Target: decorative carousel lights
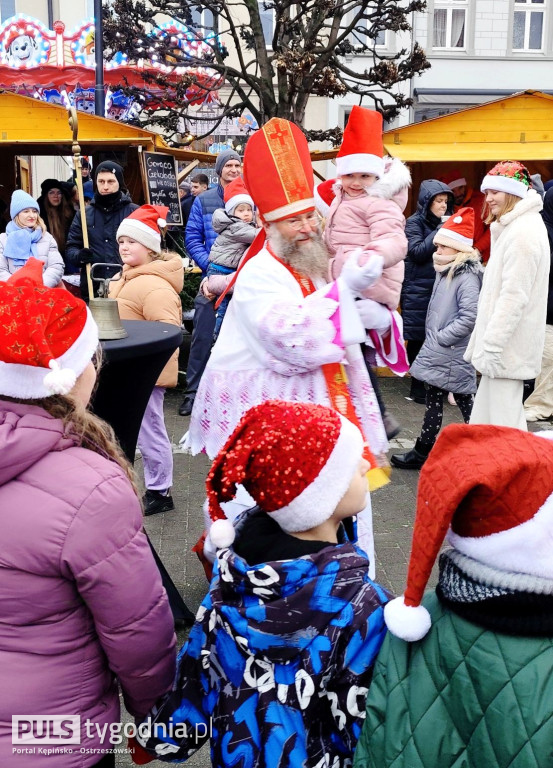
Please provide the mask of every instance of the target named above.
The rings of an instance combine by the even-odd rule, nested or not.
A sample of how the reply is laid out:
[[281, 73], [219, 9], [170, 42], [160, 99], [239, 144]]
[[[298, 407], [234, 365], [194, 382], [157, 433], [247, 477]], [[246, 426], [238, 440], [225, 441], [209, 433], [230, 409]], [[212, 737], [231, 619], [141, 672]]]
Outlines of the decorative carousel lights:
[[[62, 21], [56, 21], [51, 31], [38, 20], [23, 14], [19, 14], [6, 20], [0, 27], [0, 81], [4, 89], [66, 106], [73, 106], [82, 111], [94, 111], [94, 79], [95, 62], [94, 39], [95, 27], [93, 19], [87, 20], [68, 34]], [[144, 41], [144, 58], [132, 63], [124, 53], [117, 53], [110, 61], [105, 63], [104, 78], [107, 87], [105, 116], [128, 121], [140, 111], [141, 105], [115, 88], [123, 81], [147, 90], [154, 90], [156, 86], [145, 82], [144, 72], [158, 72], [178, 81], [185, 74], [194, 76], [194, 83], [186, 94], [191, 104], [199, 104], [218, 101], [217, 87], [221, 84], [221, 77], [208, 67], [197, 64], [202, 61], [208, 61], [217, 38], [214, 33], [207, 34], [203, 39], [180, 23], [166, 21]], [[161, 41], [169, 37], [174, 47], [173, 56], [162, 57], [156, 52]], [[191, 60], [191, 66], [183, 62]]]

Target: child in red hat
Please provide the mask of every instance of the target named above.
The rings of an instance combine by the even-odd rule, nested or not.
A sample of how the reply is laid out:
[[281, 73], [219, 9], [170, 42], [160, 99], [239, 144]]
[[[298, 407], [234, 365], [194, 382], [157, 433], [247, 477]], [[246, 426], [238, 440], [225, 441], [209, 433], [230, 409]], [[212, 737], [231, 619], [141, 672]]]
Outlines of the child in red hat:
[[[367, 700], [367, 716], [355, 755], [354, 768], [412, 768], [416, 766], [447, 768], [549, 768], [553, 763], [553, 555], [553, 432], [532, 435], [514, 428], [464, 424], [446, 426], [422, 470], [419, 480], [416, 517], [405, 594], [386, 604], [384, 612], [389, 633], [379, 655]], [[439, 555], [439, 573], [437, 589], [424, 595], [430, 574]], [[444, 537], [450, 546], [443, 551]]]
[[[215, 575], [180, 659], [174, 690], [155, 705], [150, 717], [139, 729], [139, 741], [154, 758], [179, 762], [191, 756], [209, 737], [211, 744], [211, 764], [220, 768], [241, 765], [330, 766], [340, 768], [350, 766], [363, 715], [365, 695], [370, 683], [373, 661], [384, 637], [383, 607], [389, 598], [387, 592], [368, 578], [368, 556], [345, 536], [342, 521], [361, 511], [366, 504], [368, 463], [363, 459], [363, 438], [357, 426], [326, 406], [272, 400], [248, 410], [215, 460], [206, 482], [210, 514], [214, 521], [210, 533], [219, 550]], [[220, 507], [235, 496], [238, 485], [244, 486], [258, 506], [246, 512], [235, 529]]]
[[413, 449], [404, 454], [398, 454], [391, 457], [392, 465], [399, 468], [420, 469], [425, 461], [436, 440], [442, 424], [444, 394], [448, 392], [452, 394], [465, 422], [469, 422], [476, 388], [476, 373], [472, 365], [463, 358], [475, 323], [482, 278], [482, 267], [479, 253], [473, 248], [474, 224], [474, 209], [462, 208], [439, 229], [433, 241], [437, 248], [433, 258], [436, 278], [427, 312], [425, 341], [410, 370], [413, 376], [426, 384], [426, 409], [420, 435]]
[[[168, 209], [164, 206], [145, 205], [137, 209], [120, 224], [116, 235], [123, 267], [120, 279], [110, 282], [109, 296], [117, 300], [121, 319], [156, 321], [174, 324], [180, 328], [182, 321], [182, 307], [180, 297], [184, 279], [181, 257], [177, 253], [167, 252], [162, 253], [160, 229], [165, 228]], [[142, 454], [146, 492], [143, 499], [146, 516], [175, 509], [170, 493], [173, 479], [173, 460], [172, 449], [165, 425], [163, 406], [165, 388], [176, 386], [178, 377], [178, 350], [176, 350], [161, 373], [150, 397], [143, 419], [138, 437], [138, 446]]]
[[[331, 277], [338, 278], [349, 255], [355, 251], [359, 253], [358, 262], [364, 265], [375, 253], [383, 258], [383, 274], [371, 287], [359, 292], [357, 306], [365, 328], [370, 332], [370, 341], [365, 356], [370, 374], [377, 361], [374, 349], [389, 367], [401, 376], [407, 371], [400, 320], [392, 314], [398, 307], [404, 275], [404, 262], [408, 247], [405, 231], [404, 211], [411, 178], [408, 168], [398, 159], [385, 158], [382, 140], [382, 114], [359, 106], [354, 106], [345, 129], [342, 143], [336, 159], [337, 177], [334, 196], [326, 221], [324, 237], [332, 257], [331, 264]], [[380, 397], [376, 375], [371, 375], [389, 440], [399, 432], [399, 424], [387, 411]], [[384, 344], [383, 337], [391, 337]]]
[[[208, 293], [217, 296], [222, 293], [230, 282], [242, 257], [255, 238], [258, 231], [254, 214], [254, 203], [246, 188], [241, 176], [229, 183], [224, 192], [225, 209], [218, 209], [213, 213], [212, 222], [213, 228], [218, 234], [210, 251], [207, 273], [206, 289]], [[226, 295], [216, 310], [216, 320], [213, 340], [217, 339], [231, 296]]]

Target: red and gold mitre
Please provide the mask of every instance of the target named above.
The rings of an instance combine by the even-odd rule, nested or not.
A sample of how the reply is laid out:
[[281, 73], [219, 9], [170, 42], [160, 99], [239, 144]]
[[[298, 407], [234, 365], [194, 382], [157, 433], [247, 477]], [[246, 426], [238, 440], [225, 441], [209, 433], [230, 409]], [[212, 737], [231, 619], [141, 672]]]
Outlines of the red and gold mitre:
[[307, 212], [315, 208], [313, 173], [307, 140], [302, 132], [296, 125], [282, 118], [272, 118], [248, 140], [244, 156], [243, 173], [247, 188], [263, 218], [267, 222], [275, 222]]

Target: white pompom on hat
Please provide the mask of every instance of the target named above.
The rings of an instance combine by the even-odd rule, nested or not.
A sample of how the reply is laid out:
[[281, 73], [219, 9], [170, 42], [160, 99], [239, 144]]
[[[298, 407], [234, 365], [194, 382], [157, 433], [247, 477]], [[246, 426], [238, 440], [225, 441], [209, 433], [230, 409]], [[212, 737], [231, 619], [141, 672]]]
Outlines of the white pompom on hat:
[[127, 236], [140, 243], [155, 253], [160, 253], [161, 249], [161, 234], [160, 229], [164, 229], [167, 225], [167, 215], [170, 209], [165, 206], [156, 206], [147, 204], [140, 207], [134, 211], [126, 218], [121, 223], [117, 231], [116, 236], [117, 242], [121, 236]]
[[421, 602], [434, 564], [445, 538], [454, 548], [474, 560], [502, 571], [514, 572], [553, 579], [553, 558], [551, 554], [551, 542], [553, 538], [553, 441], [517, 429], [496, 426], [455, 424], [446, 427], [440, 435], [421, 471], [418, 488], [416, 517], [405, 593], [387, 604], [384, 609], [385, 621], [391, 633], [407, 641], [415, 641], [423, 638], [432, 625], [430, 615]]
[[330, 518], [351, 483], [363, 454], [363, 438], [358, 428], [331, 408], [314, 404], [277, 401], [267, 401], [249, 409], [245, 414], [215, 459], [206, 481], [209, 514], [213, 522], [209, 531], [210, 542], [217, 548], [229, 547], [234, 539], [234, 527], [226, 517], [220, 504], [233, 500], [238, 485], [242, 485], [263, 511], [269, 514], [284, 531], [291, 533], [309, 530]]
[[85, 303], [63, 288], [46, 288], [42, 280], [44, 262], [32, 257], [5, 282], [0, 282], [0, 306], [2, 310], [0, 317], [0, 395], [28, 400], [45, 398], [55, 394], [67, 395], [73, 388], [77, 379], [90, 362], [98, 346], [98, 328]]

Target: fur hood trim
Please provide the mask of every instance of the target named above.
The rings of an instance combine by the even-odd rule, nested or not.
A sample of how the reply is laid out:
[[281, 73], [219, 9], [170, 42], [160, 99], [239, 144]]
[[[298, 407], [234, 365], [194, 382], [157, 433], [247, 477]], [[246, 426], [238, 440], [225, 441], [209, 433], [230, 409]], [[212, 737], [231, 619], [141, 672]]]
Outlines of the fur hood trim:
[[465, 272], [470, 273], [479, 274], [483, 273], [483, 268], [479, 252], [473, 248], [471, 252], [459, 252], [451, 267], [447, 272], [448, 279], [451, 279]]
[[520, 216], [529, 213], [540, 213], [543, 207], [543, 202], [541, 197], [535, 190], [530, 189], [525, 197], [518, 202], [512, 210], [505, 214], [496, 222], [492, 222], [491, 227], [495, 228], [498, 224], [502, 226], [506, 226]]
[[[371, 186], [368, 191], [368, 196], [384, 199], [392, 199], [404, 189], [410, 187], [411, 183], [411, 175], [407, 166], [398, 158], [385, 157], [385, 170], [384, 175]], [[341, 190], [342, 186], [340, 177], [333, 186], [333, 191], [336, 193]]]

